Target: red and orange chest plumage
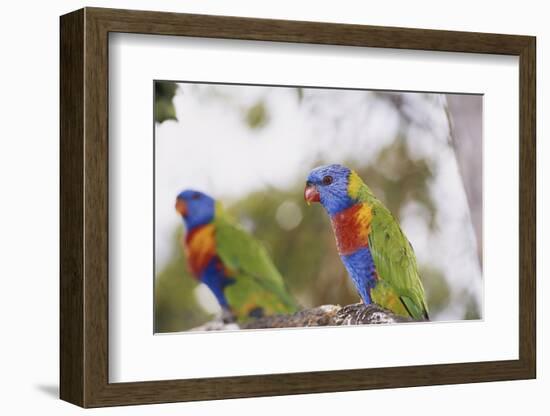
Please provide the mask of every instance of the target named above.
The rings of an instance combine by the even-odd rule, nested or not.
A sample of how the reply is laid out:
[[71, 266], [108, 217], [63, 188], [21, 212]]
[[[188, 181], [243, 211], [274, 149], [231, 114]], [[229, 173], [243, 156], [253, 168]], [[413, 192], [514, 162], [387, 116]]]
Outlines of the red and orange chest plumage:
[[187, 234], [185, 240], [182, 241], [185, 254], [190, 268], [194, 275], [198, 278], [206, 268], [214, 256], [216, 256], [216, 251], [215, 228], [214, 224], [207, 224], [195, 228]]
[[372, 216], [372, 209], [365, 203], [358, 203], [332, 216], [331, 221], [335, 236], [339, 255], [347, 255], [352, 254], [361, 248], [368, 247], [368, 238], [370, 231]]

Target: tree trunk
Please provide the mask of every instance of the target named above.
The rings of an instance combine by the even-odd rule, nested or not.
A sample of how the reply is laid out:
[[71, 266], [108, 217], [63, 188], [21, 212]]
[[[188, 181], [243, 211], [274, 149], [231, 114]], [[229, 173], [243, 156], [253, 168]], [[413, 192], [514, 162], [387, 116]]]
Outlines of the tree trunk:
[[451, 135], [452, 141], [463, 182], [469, 206], [478, 246], [478, 254], [480, 263], [482, 263], [482, 246], [483, 242], [482, 227], [483, 190], [482, 171], [483, 150], [482, 141], [482, 98], [475, 96], [449, 94], [447, 98], [448, 109], [451, 117]]

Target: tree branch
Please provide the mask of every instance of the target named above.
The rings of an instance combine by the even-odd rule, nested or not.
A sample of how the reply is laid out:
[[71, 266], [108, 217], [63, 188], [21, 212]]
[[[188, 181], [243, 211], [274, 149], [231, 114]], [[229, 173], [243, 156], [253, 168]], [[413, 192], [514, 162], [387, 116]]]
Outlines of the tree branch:
[[366, 305], [359, 303], [345, 306], [333, 305], [325, 305], [300, 311], [290, 315], [274, 315], [261, 318], [239, 325], [235, 323], [225, 323], [220, 320], [211, 321], [204, 325], [192, 329], [192, 331], [205, 331], [226, 330], [249, 329], [284, 328], [295, 327], [334, 326], [372, 324], [383, 324], [405, 322], [412, 322], [412, 319], [397, 315], [377, 305], [372, 304]]

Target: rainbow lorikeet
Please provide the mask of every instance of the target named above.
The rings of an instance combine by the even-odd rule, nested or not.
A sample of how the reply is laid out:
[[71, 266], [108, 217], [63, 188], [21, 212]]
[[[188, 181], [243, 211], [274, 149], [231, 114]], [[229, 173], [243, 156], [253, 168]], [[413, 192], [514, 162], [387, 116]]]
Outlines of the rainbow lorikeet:
[[416, 259], [412, 246], [405, 236], [395, 218], [356, 173], [345, 166], [334, 164], [315, 168], [311, 171], [307, 179], [304, 195], [307, 202], [320, 202], [330, 217], [339, 255], [364, 303], [368, 304], [375, 303], [397, 314], [417, 320], [428, 320], [428, 311], [424, 290], [419, 276]]
[[182, 243], [189, 268], [195, 278], [206, 285], [215, 296], [223, 311], [224, 320], [236, 320], [240, 322], [273, 314], [286, 314], [295, 312], [297, 308], [292, 298], [287, 291], [282, 278], [262, 244], [256, 240], [229, 217], [220, 204], [204, 193], [192, 190], [185, 190], [178, 195], [176, 201], [176, 209], [184, 221], [187, 231]]

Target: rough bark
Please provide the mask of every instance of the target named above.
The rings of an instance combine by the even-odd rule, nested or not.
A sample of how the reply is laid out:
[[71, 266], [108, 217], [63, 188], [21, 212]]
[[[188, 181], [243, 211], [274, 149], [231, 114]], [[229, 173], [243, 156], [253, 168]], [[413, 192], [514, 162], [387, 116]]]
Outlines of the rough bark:
[[220, 320], [215, 320], [199, 327], [193, 328], [192, 331], [204, 331], [227, 330], [280, 328], [297, 327], [328, 326], [356, 325], [369, 324], [384, 324], [406, 322], [412, 322], [412, 319], [400, 316], [393, 313], [376, 305], [365, 305], [361, 303], [358, 303], [345, 306], [333, 305], [325, 305], [309, 309], [306, 309], [290, 315], [275, 315], [261, 318], [239, 325], [235, 323], [225, 323]]

